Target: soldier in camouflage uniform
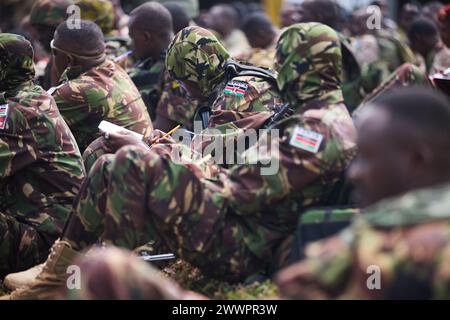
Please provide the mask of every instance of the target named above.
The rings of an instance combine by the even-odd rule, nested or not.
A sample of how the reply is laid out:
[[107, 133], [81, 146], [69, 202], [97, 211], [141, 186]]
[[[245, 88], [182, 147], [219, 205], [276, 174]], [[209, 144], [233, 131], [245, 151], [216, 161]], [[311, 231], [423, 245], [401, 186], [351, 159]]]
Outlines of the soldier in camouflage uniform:
[[[180, 112], [173, 112], [173, 115], [180, 114], [185, 110], [184, 116], [190, 115], [191, 127], [194, 120], [200, 121], [200, 111], [204, 108], [211, 111], [208, 121], [202, 124], [204, 128], [214, 128], [225, 134], [227, 130], [235, 131], [241, 129], [259, 129], [282, 106], [283, 102], [276, 86], [274, 74], [268, 71], [271, 82], [257, 74], [249, 76], [227, 76], [225, 67], [226, 63], [231, 61], [230, 55], [213, 34], [207, 30], [199, 27], [188, 27], [178, 33], [168, 50], [166, 61], [167, 69], [172, 78], [176, 80], [173, 84], [179, 86], [181, 82], [192, 98], [199, 102], [195, 117], [191, 109], [182, 104], [175, 107]], [[108, 147], [104, 140], [99, 139], [89, 147], [84, 156], [86, 166], [90, 168], [95, 161]], [[187, 88], [191, 83], [195, 87], [193, 92]], [[203, 66], [202, 69], [193, 68], [192, 66]], [[213, 138], [222, 139], [222, 134]], [[206, 143], [201, 146], [206, 147], [207, 139], [202, 140]]]
[[[233, 282], [241, 281], [252, 275], [270, 270], [278, 246], [295, 227], [300, 209], [320, 203], [327, 197], [333, 185], [355, 154], [355, 130], [351, 119], [344, 105], [340, 88], [341, 52], [337, 34], [330, 28], [320, 24], [293, 25], [284, 32], [278, 45], [277, 59], [280, 73], [278, 84], [285, 98], [295, 108], [295, 114], [274, 126], [281, 132], [278, 139], [274, 134], [274, 145], [278, 145], [279, 152], [270, 153], [266, 156], [280, 162], [279, 170], [270, 175], [261, 174], [262, 164], [235, 165], [228, 170], [222, 170], [215, 180], [204, 179], [187, 165], [179, 165], [160, 154], [158, 146], [150, 150], [130, 145], [121, 149], [113, 156], [103, 156], [96, 162], [84, 184], [75, 203], [72, 217], [62, 241], [54, 243], [55, 255], [49, 258], [44, 269], [29, 286], [14, 292], [9, 298], [18, 299], [51, 297], [55, 289], [62, 286], [67, 275], [63, 267], [71, 264], [78, 251], [92, 244], [99, 237], [123, 247], [133, 248], [152, 240], [177, 253], [179, 257], [200, 268], [204, 274]], [[204, 73], [200, 79], [203, 83], [210, 83], [213, 78], [206, 79]], [[203, 51], [203, 59], [209, 56]], [[187, 42], [192, 47], [196, 42]]]
[[[98, 125], [103, 119], [146, 136], [152, 131], [152, 123], [140, 94], [127, 74], [121, 67], [105, 57], [105, 46], [102, 40], [102, 32], [94, 23], [81, 20], [81, 29], [70, 29], [64, 22], [59, 26], [55, 34], [53, 49], [55, 64], [59, 72], [64, 71], [61, 77], [61, 84], [57, 87], [52, 89], [54, 97], [59, 109], [75, 136], [82, 152], [98, 135]], [[81, 49], [78, 45], [82, 40], [84, 45]]]
[[230, 126], [245, 129], [259, 129], [262, 125], [283, 103], [275, 83], [270, 81], [276, 75], [269, 72], [270, 76], [266, 77], [254, 75], [246, 75], [228, 76], [225, 65], [232, 60], [228, 52], [211, 32], [199, 27], [188, 27], [178, 33], [169, 48], [166, 60], [167, 69], [172, 77], [182, 83], [191, 96], [199, 100], [201, 105], [206, 105], [210, 107], [211, 113], [208, 124], [208, 128], [214, 128]]
[[165, 7], [155, 2], [151, 2], [142, 5], [131, 12], [129, 24], [130, 34], [133, 41], [133, 55], [138, 59], [133, 68], [128, 72], [133, 81], [138, 88], [143, 98], [154, 124], [155, 128], [167, 132], [177, 125], [180, 124], [190, 129], [193, 127], [193, 119], [197, 106], [196, 102], [188, 98], [186, 93], [177, 81], [173, 81], [166, 72], [165, 63], [166, 50], [170, 43], [173, 37], [172, 20], [170, 13]]
[[59, 112], [53, 98], [40, 87], [33, 83], [34, 74], [33, 51], [30, 43], [22, 37], [12, 34], [0, 33], [0, 208], [0, 279], [7, 273], [26, 269], [45, 260], [51, 245], [60, 234], [68, 216], [75, 196], [78, 192], [84, 177], [84, 173], [80, 154], [74, 138]]
[[307, 249], [307, 259], [281, 272], [277, 278], [281, 294], [289, 298], [327, 299], [331, 298], [396, 299], [448, 299], [450, 295], [448, 264], [450, 244], [449, 232], [450, 224], [449, 206], [450, 190], [449, 149], [443, 146], [450, 144], [450, 133], [449, 129], [450, 113], [448, 99], [428, 89], [408, 88], [380, 98], [362, 112], [359, 125], [359, 144], [360, 154], [350, 168], [349, 175], [356, 183], [363, 205], [370, 205], [352, 225], [337, 236], [312, 244]]
[[74, 4], [80, 8], [81, 19], [95, 22], [102, 30], [104, 34], [106, 46], [106, 53], [108, 58], [113, 59], [122, 55], [129, 51], [129, 38], [127, 37], [119, 36], [117, 30], [114, 30], [114, 8], [112, 2], [108, 0], [74, 0]]
[[[38, 0], [34, 5], [30, 13], [30, 23], [34, 30], [39, 41], [49, 55], [51, 51], [50, 44], [51, 40], [53, 39], [54, 33], [59, 24], [66, 20], [68, 18], [67, 9], [73, 2], [72, 0]], [[56, 83], [57, 81], [55, 74], [52, 74], [52, 63], [51, 56], [45, 69], [44, 74], [38, 81], [44, 89], [49, 89], [52, 85], [52, 83]]]
[[368, 95], [353, 113], [355, 116], [359, 113], [368, 105], [372, 102], [378, 97], [397, 88], [406, 87], [427, 85], [431, 85], [425, 73], [416, 66], [408, 63], [401, 66], [387, 78], [384, 82]]

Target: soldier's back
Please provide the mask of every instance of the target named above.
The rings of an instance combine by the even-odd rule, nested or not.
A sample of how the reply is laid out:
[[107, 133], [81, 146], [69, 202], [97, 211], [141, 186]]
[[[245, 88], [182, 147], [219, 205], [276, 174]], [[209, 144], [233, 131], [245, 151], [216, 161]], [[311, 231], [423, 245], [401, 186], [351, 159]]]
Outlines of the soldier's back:
[[108, 60], [98, 66], [90, 69], [66, 82], [55, 91], [54, 96], [58, 107], [74, 134], [82, 151], [99, 135], [98, 126], [101, 121], [105, 120], [144, 135], [148, 135], [153, 128], [151, 120], [144, 103], [136, 87], [123, 69], [112, 61]]
[[34, 226], [44, 235], [55, 237], [59, 235], [68, 216], [73, 200], [81, 185], [84, 174], [81, 156], [74, 138], [69, 128], [63, 119], [52, 97], [40, 87], [31, 84], [21, 88], [15, 97], [8, 98], [1, 111], [1, 126], [0, 135], [2, 159], [0, 165], [3, 193], [1, 197], [2, 212]]

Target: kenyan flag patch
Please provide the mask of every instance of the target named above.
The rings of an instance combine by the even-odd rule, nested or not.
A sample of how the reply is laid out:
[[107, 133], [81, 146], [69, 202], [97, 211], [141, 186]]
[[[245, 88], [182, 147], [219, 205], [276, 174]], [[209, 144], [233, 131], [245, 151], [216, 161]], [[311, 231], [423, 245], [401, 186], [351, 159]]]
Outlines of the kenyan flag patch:
[[239, 97], [243, 97], [245, 94], [248, 88], [248, 83], [240, 81], [229, 81], [227, 85], [224, 90], [224, 94], [227, 95], [233, 95]]
[[323, 140], [323, 135], [313, 131], [297, 126], [294, 131], [290, 141], [290, 145], [297, 148], [313, 153], [317, 153]]
[[4, 105], [0, 105], [0, 129], [4, 130], [7, 120], [8, 112], [8, 108], [9, 108], [8, 104], [2, 104]]

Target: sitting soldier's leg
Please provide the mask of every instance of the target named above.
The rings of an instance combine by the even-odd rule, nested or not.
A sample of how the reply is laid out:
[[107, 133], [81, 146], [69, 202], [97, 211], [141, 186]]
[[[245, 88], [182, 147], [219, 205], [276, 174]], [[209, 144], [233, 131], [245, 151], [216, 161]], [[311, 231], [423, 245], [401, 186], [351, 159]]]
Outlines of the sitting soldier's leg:
[[103, 136], [96, 139], [87, 147], [82, 156], [84, 165], [87, 173], [89, 173], [91, 169], [99, 158], [104, 155], [112, 154], [107, 145], [106, 146], [106, 141], [104, 137]]
[[134, 147], [125, 147], [117, 152], [109, 180], [105, 233], [104, 238], [112, 241], [117, 245], [129, 248], [133, 248], [150, 239], [158, 240], [181, 258], [200, 268], [205, 274], [234, 282], [243, 280], [248, 276], [259, 272], [266, 266], [251, 253], [245, 244], [245, 238], [248, 230], [241, 226], [240, 219], [226, 214], [225, 200], [219, 187], [199, 179], [190, 169], [159, 157], [156, 153]]
[[33, 227], [19, 222], [14, 218], [0, 212], [0, 278], [3, 279], [3, 277], [9, 273], [24, 270], [44, 261], [47, 256], [50, 246]]

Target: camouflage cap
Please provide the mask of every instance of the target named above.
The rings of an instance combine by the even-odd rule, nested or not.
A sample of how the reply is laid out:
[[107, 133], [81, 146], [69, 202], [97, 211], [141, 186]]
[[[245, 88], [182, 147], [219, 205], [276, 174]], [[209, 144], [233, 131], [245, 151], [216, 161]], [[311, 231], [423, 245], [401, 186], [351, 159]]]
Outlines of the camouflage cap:
[[69, 6], [73, 4], [73, 0], [38, 0], [32, 8], [30, 15], [30, 23], [33, 25], [41, 25], [53, 27], [57, 27], [61, 23], [66, 20], [68, 16], [67, 9]]
[[188, 27], [180, 31], [170, 45], [166, 58], [166, 67], [173, 79], [178, 80], [182, 82], [189, 81], [196, 83], [204, 96], [208, 97], [220, 82], [224, 74], [224, 65], [231, 57], [229, 53], [214, 35], [209, 31], [200, 27], [195, 26], [193, 27]]
[[23, 83], [34, 78], [35, 72], [33, 60], [34, 54], [31, 43], [23, 37], [15, 34], [4, 33], [0, 33], [0, 93], [4, 93], [8, 94], [8, 92], [13, 90]]
[[114, 28], [114, 10], [113, 5], [110, 1], [106, 0], [75, 0], [75, 4], [80, 8], [81, 19], [91, 21], [96, 23], [102, 30], [105, 36], [110, 35]]
[[293, 25], [285, 30], [280, 37], [277, 45], [276, 62], [276, 68], [279, 73], [277, 80], [278, 86], [284, 97], [293, 107], [302, 105], [307, 102], [319, 100], [326, 101], [330, 103], [338, 103], [343, 101], [341, 89], [342, 61], [342, 56], [340, 43], [338, 35], [333, 29], [325, 25], [318, 23], [303, 23]]

